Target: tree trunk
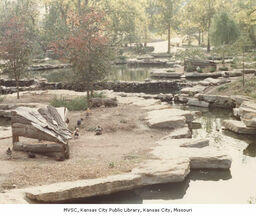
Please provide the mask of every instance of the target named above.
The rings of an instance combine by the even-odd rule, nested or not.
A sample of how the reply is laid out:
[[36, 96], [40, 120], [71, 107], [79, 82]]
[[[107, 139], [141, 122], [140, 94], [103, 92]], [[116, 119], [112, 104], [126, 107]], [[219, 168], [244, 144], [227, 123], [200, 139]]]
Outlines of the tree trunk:
[[202, 44], [204, 44], [204, 32], [202, 30]]
[[145, 39], [144, 43], [144, 47], [147, 47], [147, 43], [148, 35], [147, 27], [145, 25], [144, 31], [145, 37], [144, 41]]
[[17, 99], [20, 99], [19, 88], [19, 81], [20, 80], [16, 79], [16, 83], [17, 93]]
[[199, 32], [198, 37], [198, 44], [200, 47], [201, 43], [201, 31], [199, 30], [198, 34]]
[[93, 98], [94, 96], [94, 90], [92, 88], [91, 91], [90, 97]]
[[225, 66], [225, 47], [223, 47], [222, 54], [222, 65]]
[[170, 37], [170, 32], [171, 28], [170, 30], [171, 27], [169, 23], [168, 26], [168, 49], [167, 53], [171, 54], [170, 53], [171, 50], [169, 49], [171, 48], [170, 39], [171, 35]]
[[88, 87], [87, 92], [87, 103], [89, 107], [90, 101], [90, 91]]
[[243, 51], [243, 87], [245, 87], [245, 70], [244, 57], [244, 49]]
[[210, 52], [210, 34], [208, 29], [208, 35], [207, 48], [207, 52]]

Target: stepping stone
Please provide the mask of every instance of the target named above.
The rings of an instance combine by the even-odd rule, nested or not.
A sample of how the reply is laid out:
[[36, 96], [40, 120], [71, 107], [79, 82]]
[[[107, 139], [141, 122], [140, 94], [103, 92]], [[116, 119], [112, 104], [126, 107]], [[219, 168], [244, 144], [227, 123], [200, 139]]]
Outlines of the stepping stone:
[[190, 98], [188, 101], [187, 105], [192, 106], [200, 107], [207, 108], [209, 107], [209, 103], [204, 101], [201, 101], [195, 98]]
[[169, 134], [165, 137], [161, 139], [170, 139], [168, 138], [174, 139], [189, 138], [193, 137], [192, 136], [192, 134], [189, 128], [186, 125], [186, 127], [174, 129], [174, 130], [169, 133], [171, 134]]
[[236, 133], [241, 134], [256, 135], [256, 129], [254, 128], [250, 128], [245, 125], [242, 121], [230, 120], [226, 120], [224, 121], [223, 122], [223, 126], [227, 129]]

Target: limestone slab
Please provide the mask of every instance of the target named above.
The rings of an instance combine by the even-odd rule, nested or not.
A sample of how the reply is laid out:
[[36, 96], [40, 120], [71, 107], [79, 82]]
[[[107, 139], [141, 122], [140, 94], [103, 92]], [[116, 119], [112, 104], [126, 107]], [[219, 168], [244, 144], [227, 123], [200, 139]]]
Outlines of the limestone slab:
[[200, 139], [166, 139], [158, 141], [158, 146], [153, 149], [151, 153], [157, 158], [161, 158], [162, 160], [169, 159], [173, 160], [183, 158], [189, 159], [191, 169], [195, 168], [196, 169], [202, 168], [221, 169], [229, 169], [231, 166], [232, 160], [229, 156], [224, 150], [220, 149], [216, 149], [215, 147], [209, 146], [204, 147], [200, 148], [185, 148], [180, 146], [185, 144], [192, 143], [200, 142]]
[[79, 198], [84, 198], [93, 196], [110, 194], [116, 192], [124, 190], [129, 190], [138, 187], [141, 183], [141, 176], [136, 174], [129, 173], [129, 174], [111, 176], [104, 178], [92, 179], [86, 180], [82, 180], [71, 182], [65, 182], [42, 186], [33, 188], [26, 191], [26, 197], [30, 199], [42, 202], [55, 202]]
[[230, 120], [224, 120], [226, 121], [222, 121], [224, 122], [222, 123], [225, 128], [229, 130], [239, 134], [243, 134], [256, 135], [256, 129], [254, 128], [250, 128], [245, 125], [242, 121]]
[[192, 136], [192, 134], [189, 128], [188, 127], [187, 125], [186, 127], [180, 128], [175, 129], [171, 131], [168, 135], [161, 139], [170, 139], [168, 138], [174, 139], [189, 138], [193, 137]]
[[195, 98], [190, 98], [187, 103], [187, 105], [192, 106], [200, 107], [207, 108], [209, 107], [209, 103], [204, 101], [201, 101]]

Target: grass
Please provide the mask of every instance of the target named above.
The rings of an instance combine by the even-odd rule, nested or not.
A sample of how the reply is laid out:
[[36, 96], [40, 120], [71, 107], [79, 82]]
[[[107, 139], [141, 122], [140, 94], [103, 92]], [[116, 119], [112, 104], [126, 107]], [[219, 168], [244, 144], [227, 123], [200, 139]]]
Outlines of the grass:
[[0, 102], [1, 104], [4, 100], [5, 99], [4, 96], [0, 96]]
[[217, 88], [217, 91], [220, 93], [224, 93], [228, 95], [241, 95], [251, 97], [255, 99], [256, 99], [256, 77], [253, 77], [249, 76], [251, 77], [246, 77], [245, 81], [245, 85], [243, 88], [243, 81], [241, 77], [239, 80], [238, 80], [228, 84], [226, 84]]
[[[66, 107], [68, 110], [73, 111], [78, 111], [85, 110], [88, 108], [87, 97], [83, 96], [79, 96], [81, 97], [76, 97], [72, 99], [68, 99], [64, 97], [55, 97], [50, 101], [50, 105], [56, 107]], [[94, 98], [103, 98], [106, 96], [102, 93], [94, 93]]]

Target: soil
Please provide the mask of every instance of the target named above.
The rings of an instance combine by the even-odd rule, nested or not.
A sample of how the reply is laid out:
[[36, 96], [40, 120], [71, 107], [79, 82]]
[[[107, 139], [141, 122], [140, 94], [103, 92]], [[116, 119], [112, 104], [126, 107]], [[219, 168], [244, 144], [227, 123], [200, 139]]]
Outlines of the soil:
[[[99, 108], [91, 110], [89, 117], [86, 117], [85, 112], [69, 112], [68, 118], [70, 119], [69, 128], [73, 131], [77, 125], [77, 120], [83, 118], [82, 124], [80, 128], [80, 134], [78, 139], [73, 139], [69, 142], [70, 148], [70, 159], [61, 162], [49, 157], [36, 154], [36, 158], [28, 158], [27, 153], [21, 152], [13, 152], [13, 158], [10, 160], [7, 159], [6, 151], [8, 147], [12, 147], [12, 139], [1, 140], [0, 159], [0, 190], [7, 190], [13, 188], [20, 188], [66, 181], [95, 178], [122, 173], [129, 172], [138, 164], [150, 157], [150, 148], [154, 146], [156, 141], [168, 133], [163, 131], [149, 129], [144, 120], [145, 111], [138, 106], [129, 104], [119, 104], [119, 107], [107, 108]], [[48, 103], [51, 97], [46, 95], [37, 96], [23, 95], [21, 101], [29, 103], [33, 102]], [[103, 134], [96, 137], [94, 128], [99, 125], [103, 128]], [[38, 141], [25, 138], [21, 138], [20, 141], [26, 143], [38, 143]]]

